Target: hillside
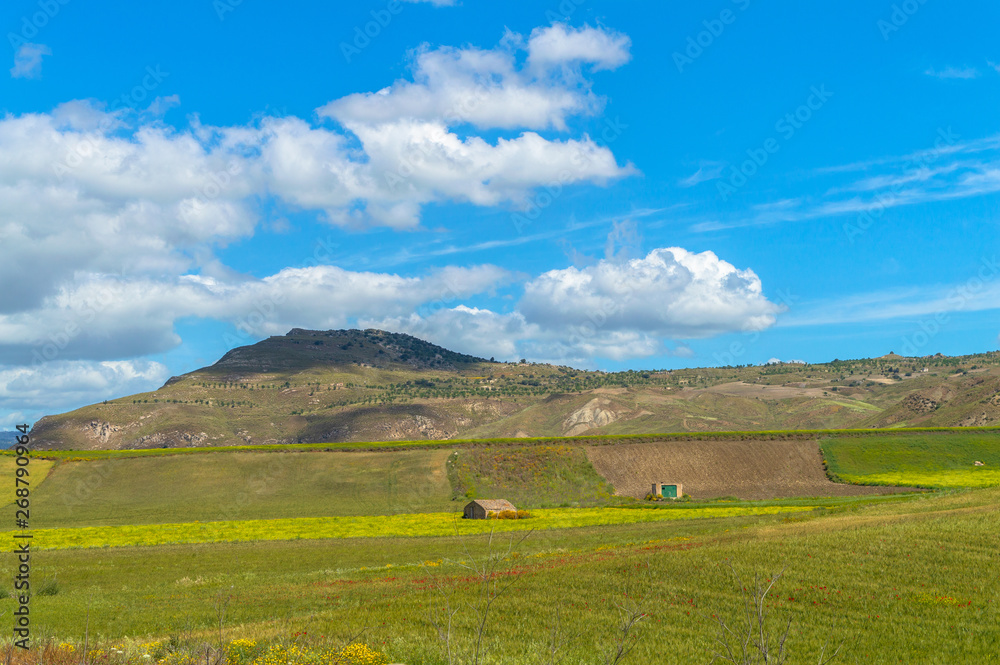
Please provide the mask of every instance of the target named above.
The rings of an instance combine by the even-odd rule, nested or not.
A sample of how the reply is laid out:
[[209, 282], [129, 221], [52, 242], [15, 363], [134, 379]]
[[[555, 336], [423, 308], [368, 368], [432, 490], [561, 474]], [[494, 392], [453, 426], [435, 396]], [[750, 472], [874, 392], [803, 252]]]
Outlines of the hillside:
[[314, 331], [297, 329], [229, 352], [215, 364], [169, 380], [160, 390], [111, 400], [38, 421], [32, 433], [33, 446], [45, 449], [111, 449], [361, 441], [753, 430], [926, 426], [978, 426], [1000, 424], [1000, 352], [958, 357], [907, 358], [896, 355], [809, 365], [797, 364], [604, 373], [536, 363], [501, 363], [456, 353], [407, 335], [371, 330]]

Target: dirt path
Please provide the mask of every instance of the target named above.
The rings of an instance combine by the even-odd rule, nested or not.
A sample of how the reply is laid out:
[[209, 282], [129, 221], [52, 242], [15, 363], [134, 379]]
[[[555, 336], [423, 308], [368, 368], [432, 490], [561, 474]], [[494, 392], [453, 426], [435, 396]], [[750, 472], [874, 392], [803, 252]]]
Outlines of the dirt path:
[[652, 482], [683, 483], [683, 492], [695, 498], [733, 496], [745, 499], [765, 499], [800, 496], [840, 496], [894, 493], [911, 489], [904, 488], [855, 486], [833, 483], [825, 476], [818, 444], [814, 441], [672, 441], [593, 446], [587, 448], [587, 455], [597, 471], [611, 482], [619, 495], [642, 497], [649, 493]]

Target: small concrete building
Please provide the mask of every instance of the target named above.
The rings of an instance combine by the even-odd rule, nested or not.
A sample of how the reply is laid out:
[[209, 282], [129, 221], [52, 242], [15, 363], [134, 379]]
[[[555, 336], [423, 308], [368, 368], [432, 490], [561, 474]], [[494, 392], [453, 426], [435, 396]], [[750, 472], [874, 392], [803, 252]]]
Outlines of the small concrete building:
[[652, 483], [652, 492], [653, 496], [658, 496], [664, 498], [676, 499], [677, 498], [683, 497], [683, 493], [682, 484], [678, 483]]
[[502, 499], [497, 500], [481, 499], [472, 501], [464, 507], [463, 519], [487, 519], [491, 513], [497, 513], [503, 511], [516, 511], [516, 507], [508, 501]]

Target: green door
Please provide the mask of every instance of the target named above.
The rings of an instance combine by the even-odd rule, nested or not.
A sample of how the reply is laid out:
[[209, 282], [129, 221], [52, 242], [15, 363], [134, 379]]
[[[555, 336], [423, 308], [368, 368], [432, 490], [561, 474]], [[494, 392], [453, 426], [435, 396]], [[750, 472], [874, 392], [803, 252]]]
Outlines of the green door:
[[677, 485], [662, 485], [662, 496], [665, 498], [677, 498]]

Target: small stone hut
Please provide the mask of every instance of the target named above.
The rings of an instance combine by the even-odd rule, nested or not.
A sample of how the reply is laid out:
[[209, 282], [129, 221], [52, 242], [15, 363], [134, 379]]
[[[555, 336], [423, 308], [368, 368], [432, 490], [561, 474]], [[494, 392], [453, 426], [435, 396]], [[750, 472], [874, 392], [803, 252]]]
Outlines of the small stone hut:
[[465, 506], [463, 514], [463, 518], [468, 519], [487, 519], [491, 513], [495, 513], [503, 511], [517, 511], [516, 507], [508, 501], [503, 499], [481, 499], [474, 500]]

